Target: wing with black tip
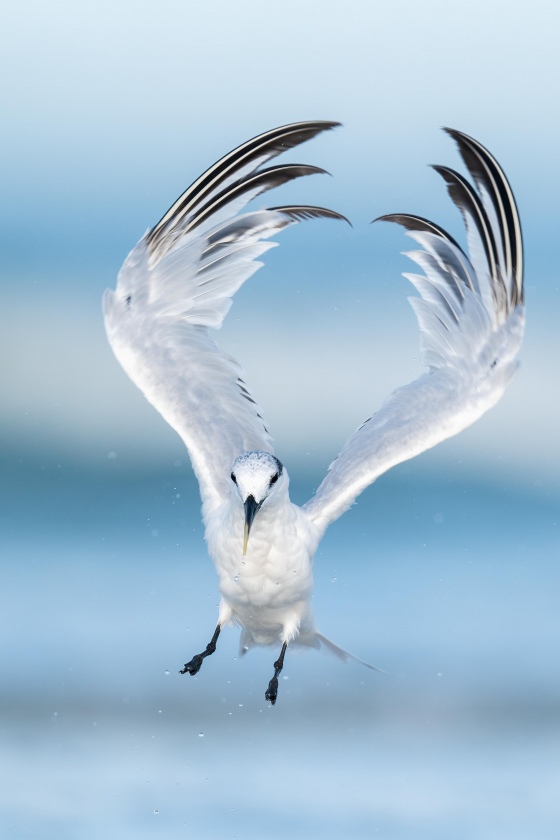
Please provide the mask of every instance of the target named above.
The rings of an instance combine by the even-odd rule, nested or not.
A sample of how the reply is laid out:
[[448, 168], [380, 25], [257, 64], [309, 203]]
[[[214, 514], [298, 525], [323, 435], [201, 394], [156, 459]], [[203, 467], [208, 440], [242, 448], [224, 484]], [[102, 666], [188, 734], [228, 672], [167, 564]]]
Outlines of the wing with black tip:
[[419, 323], [423, 357], [429, 371], [411, 383], [393, 392], [381, 407], [349, 439], [314, 496], [303, 508], [321, 530], [349, 508], [359, 494], [381, 474], [467, 428], [500, 400], [517, 367], [524, 326], [523, 279], [523, 248], [519, 217], [511, 187], [495, 158], [477, 141], [459, 131], [445, 129], [457, 145], [475, 185], [449, 167], [434, 167], [446, 182], [449, 194], [463, 216], [467, 233], [468, 255], [444, 229], [420, 216], [397, 214], [383, 216], [380, 220], [400, 224], [421, 248], [407, 254], [420, 268], [424, 274], [405, 274], [420, 294], [410, 299]]
[[258, 258], [276, 244], [269, 239], [284, 228], [304, 219], [319, 218], [342, 219], [341, 215], [321, 207], [291, 206], [241, 212], [252, 199], [264, 192], [299, 177], [324, 171], [316, 167], [298, 164], [275, 165], [263, 168], [269, 160], [335, 126], [335, 122], [309, 121], [283, 126], [261, 135], [241, 145], [214, 164], [189, 187], [129, 254], [120, 272], [115, 292], [108, 290], [104, 298], [105, 325], [111, 347], [127, 374], [187, 444], [206, 510], [220, 503], [228, 494], [231, 463], [244, 451], [258, 449], [272, 452], [272, 444], [257, 405], [244, 382], [240, 365], [220, 350], [209, 334], [209, 327], [219, 328], [231, 305], [233, 295], [261, 265]]

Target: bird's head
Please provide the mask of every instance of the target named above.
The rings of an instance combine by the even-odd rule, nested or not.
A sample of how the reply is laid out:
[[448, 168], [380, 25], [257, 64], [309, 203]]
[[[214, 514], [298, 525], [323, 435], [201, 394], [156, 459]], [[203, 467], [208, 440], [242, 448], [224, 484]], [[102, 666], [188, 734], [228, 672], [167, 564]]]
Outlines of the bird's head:
[[264, 502], [271, 497], [277, 494], [280, 488], [285, 487], [287, 477], [282, 464], [275, 456], [263, 451], [251, 451], [244, 453], [236, 459], [232, 467], [231, 480], [244, 506], [245, 512], [245, 521], [243, 551], [243, 555], [246, 555], [249, 536], [254, 519]]

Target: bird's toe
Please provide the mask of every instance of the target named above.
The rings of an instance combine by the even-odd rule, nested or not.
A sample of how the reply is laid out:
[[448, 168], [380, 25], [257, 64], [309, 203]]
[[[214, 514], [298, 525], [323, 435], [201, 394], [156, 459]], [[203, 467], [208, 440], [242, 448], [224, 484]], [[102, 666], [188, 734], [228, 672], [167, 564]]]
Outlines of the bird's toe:
[[265, 699], [273, 705], [275, 704], [277, 698], [278, 688], [278, 679], [274, 676], [270, 681], [267, 689], [265, 695]]
[[197, 674], [201, 666], [204, 658], [200, 655], [196, 655], [187, 663], [186, 663], [179, 673], [184, 674], [188, 673], [191, 675]]

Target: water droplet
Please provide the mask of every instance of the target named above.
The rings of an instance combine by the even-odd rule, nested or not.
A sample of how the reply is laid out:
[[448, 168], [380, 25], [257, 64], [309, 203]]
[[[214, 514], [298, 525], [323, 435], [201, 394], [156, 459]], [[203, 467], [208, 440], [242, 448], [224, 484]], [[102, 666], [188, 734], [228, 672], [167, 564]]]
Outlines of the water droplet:
[[233, 579], [235, 582], [239, 581], [239, 575], [235, 575]]
[[245, 561], [242, 561], [241, 564], [242, 568], [243, 567], [246, 565]]
[[158, 809], [154, 809], [153, 813], [156, 815], [159, 814], [159, 810]]
[[158, 710], [158, 714], [162, 714], [162, 710]]
[[170, 673], [170, 671], [166, 669], [164, 672], [164, 675], [168, 676]]
[[198, 735], [199, 738], [203, 738], [204, 737], [204, 733], [202, 732], [201, 731]]
[[330, 582], [333, 583], [337, 582], [337, 577], [333, 577]]

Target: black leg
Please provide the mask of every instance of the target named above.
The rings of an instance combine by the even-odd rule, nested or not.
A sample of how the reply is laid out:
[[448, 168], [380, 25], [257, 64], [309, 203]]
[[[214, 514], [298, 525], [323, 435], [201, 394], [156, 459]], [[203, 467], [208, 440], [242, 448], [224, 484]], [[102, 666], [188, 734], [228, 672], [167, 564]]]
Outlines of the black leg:
[[285, 654], [287, 649], [287, 641], [282, 646], [281, 652], [279, 658], [274, 664], [274, 669], [275, 669], [273, 678], [269, 682], [268, 688], [265, 694], [265, 699], [271, 702], [272, 706], [276, 702], [278, 690], [278, 677], [283, 668]]
[[221, 631], [220, 625], [218, 625], [210, 642], [206, 647], [205, 651], [200, 654], [194, 656], [189, 662], [185, 664], [183, 668], [179, 673], [183, 674], [188, 673], [191, 675], [197, 674], [200, 669], [204, 658], [214, 653], [216, 649], [216, 644]]

